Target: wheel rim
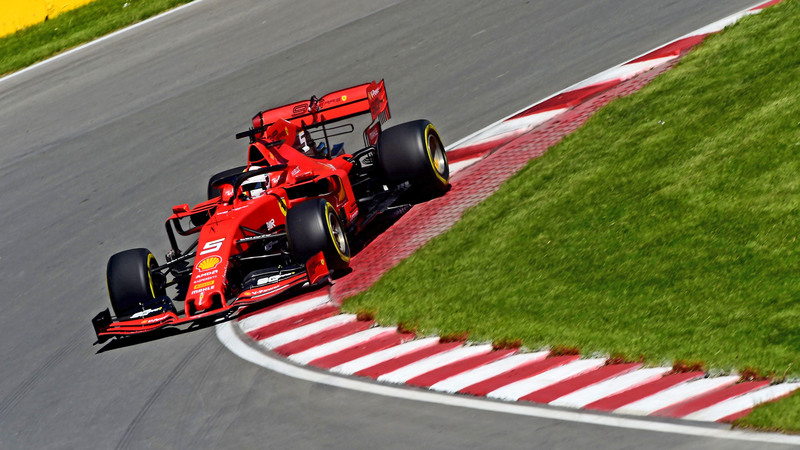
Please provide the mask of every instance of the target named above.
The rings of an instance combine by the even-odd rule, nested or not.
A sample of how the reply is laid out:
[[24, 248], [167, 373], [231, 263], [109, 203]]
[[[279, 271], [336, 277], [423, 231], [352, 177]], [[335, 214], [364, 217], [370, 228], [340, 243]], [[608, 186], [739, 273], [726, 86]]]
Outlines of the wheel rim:
[[347, 242], [345, 234], [338, 219], [338, 218], [334, 212], [329, 210], [328, 215], [328, 222], [330, 225], [334, 243], [336, 245], [337, 249], [342, 256], [347, 256]]
[[155, 269], [158, 265], [153, 254], [152, 253], [147, 256], [147, 273], [148, 283], [151, 294], [153, 298], [157, 298], [155, 291], [151, 270]]
[[430, 151], [432, 164], [435, 171], [444, 179], [447, 165], [447, 161], [446, 154], [441, 144], [434, 134], [430, 133], [428, 136], [428, 147]]

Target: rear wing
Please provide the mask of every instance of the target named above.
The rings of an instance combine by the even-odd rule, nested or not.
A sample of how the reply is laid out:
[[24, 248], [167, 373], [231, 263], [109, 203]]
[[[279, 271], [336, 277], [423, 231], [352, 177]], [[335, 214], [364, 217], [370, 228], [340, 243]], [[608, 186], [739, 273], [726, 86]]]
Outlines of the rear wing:
[[365, 132], [365, 137], [371, 131], [391, 118], [384, 80], [379, 82], [375, 81], [328, 93], [320, 98], [313, 96], [308, 100], [296, 102], [261, 112], [255, 115], [252, 120], [253, 128], [248, 131], [237, 133], [236, 138], [250, 137], [252, 138], [266, 130], [270, 125], [279, 120], [283, 119], [302, 129], [323, 125], [347, 119], [367, 113], [371, 114], [372, 122]]

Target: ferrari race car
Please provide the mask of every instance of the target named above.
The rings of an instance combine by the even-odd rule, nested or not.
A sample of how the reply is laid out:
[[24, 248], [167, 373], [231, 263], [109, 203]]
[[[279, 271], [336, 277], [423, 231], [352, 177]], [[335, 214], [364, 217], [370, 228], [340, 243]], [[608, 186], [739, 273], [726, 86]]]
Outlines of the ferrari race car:
[[[110, 338], [153, 331], [164, 327], [228, 317], [240, 307], [269, 299], [292, 288], [327, 283], [331, 274], [347, 271], [351, 254], [349, 240], [364, 230], [375, 217], [414, 198], [426, 198], [448, 190], [449, 169], [445, 149], [435, 127], [424, 119], [382, 129], [390, 114], [384, 81], [363, 84], [255, 114], [252, 128], [235, 136], [250, 139], [246, 165], [215, 174], [208, 182], [208, 200], [190, 208], [188, 204], [174, 206], [165, 226], [171, 247], [162, 265], [148, 249], [131, 249], [112, 255], [107, 264], [107, 281], [111, 307], [97, 314], [92, 321], [99, 343]], [[332, 138], [353, 133], [358, 118], [367, 123], [363, 133], [363, 146], [352, 152], [346, 151], [342, 142], [331, 145]]]

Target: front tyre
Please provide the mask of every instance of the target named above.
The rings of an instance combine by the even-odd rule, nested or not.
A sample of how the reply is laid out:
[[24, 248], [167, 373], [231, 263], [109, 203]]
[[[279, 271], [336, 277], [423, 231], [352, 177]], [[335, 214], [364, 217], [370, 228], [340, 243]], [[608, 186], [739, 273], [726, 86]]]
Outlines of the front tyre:
[[137, 248], [115, 254], [109, 259], [107, 267], [107, 282], [110, 300], [114, 312], [117, 317], [129, 316], [144, 309], [143, 305], [151, 304], [153, 299], [165, 295], [165, 290], [161, 283], [154, 282], [151, 271], [159, 266], [154, 256], [149, 250], [142, 248]]
[[349, 267], [350, 257], [350, 248], [348, 240], [340, 219], [332, 205], [324, 199], [317, 198], [307, 200], [294, 206], [288, 210], [286, 220], [286, 229], [290, 250], [295, 260], [302, 264], [321, 251], [324, 256], [329, 268], [335, 272], [345, 271]]
[[440, 193], [446, 191], [449, 186], [449, 167], [445, 150], [438, 132], [428, 120], [417, 120], [398, 125], [387, 129], [380, 134], [377, 145], [378, 163], [387, 181], [393, 184], [410, 182], [412, 189], [418, 193]]

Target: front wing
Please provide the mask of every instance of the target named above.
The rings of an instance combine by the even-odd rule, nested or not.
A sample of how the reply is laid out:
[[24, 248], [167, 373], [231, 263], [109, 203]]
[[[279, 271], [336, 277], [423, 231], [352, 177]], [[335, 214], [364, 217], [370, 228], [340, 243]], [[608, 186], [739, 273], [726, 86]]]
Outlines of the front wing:
[[149, 332], [169, 326], [175, 326], [193, 322], [205, 318], [230, 315], [240, 308], [272, 298], [284, 292], [293, 287], [307, 283], [314, 285], [325, 281], [328, 275], [327, 265], [321, 252], [309, 260], [306, 264], [306, 271], [274, 283], [242, 291], [238, 296], [225, 303], [223, 307], [211, 310], [190, 316], [179, 316], [175, 311], [170, 299], [166, 297], [157, 298], [143, 311], [123, 320], [116, 320], [112, 319], [109, 309], [105, 309], [91, 320], [99, 343], [102, 343], [115, 336], [124, 336]]

